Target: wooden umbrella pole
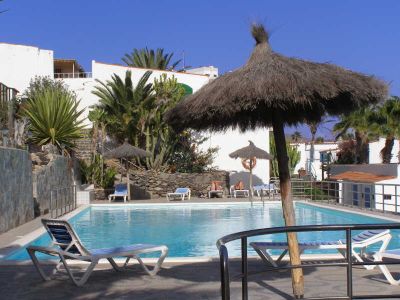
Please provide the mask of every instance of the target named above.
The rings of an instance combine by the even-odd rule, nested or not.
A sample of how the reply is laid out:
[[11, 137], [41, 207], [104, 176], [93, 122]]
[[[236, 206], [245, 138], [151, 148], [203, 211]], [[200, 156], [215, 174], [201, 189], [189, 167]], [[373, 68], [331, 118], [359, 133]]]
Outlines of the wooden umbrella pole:
[[127, 176], [127, 187], [128, 197], [128, 201], [132, 200], [131, 199], [130, 186], [130, 179], [129, 168], [129, 164], [128, 160], [126, 160], [126, 164]]
[[250, 174], [249, 181], [249, 197], [251, 201], [252, 199], [253, 192], [252, 179], [252, 170], [253, 166], [252, 162], [252, 158], [250, 158], [249, 163], [249, 170]]
[[[291, 182], [288, 162], [289, 162], [286, 145], [283, 122], [280, 115], [274, 114], [273, 121], [273, 131], [275, 140], [276, 154], [278, 165], [280, 184], [281, 197], [283, 213], [286, 226], [295, 226], [295, 214], [291, 192]], [[292, 285], [294, 296], [297, 298], [303, 298], [304, 294], [304, 280], [302, 268], [292, 269]], [[287, 233], [290, 261], [292, 265], [297, 265], [301, 264], [298, 242], [296, 233]]]

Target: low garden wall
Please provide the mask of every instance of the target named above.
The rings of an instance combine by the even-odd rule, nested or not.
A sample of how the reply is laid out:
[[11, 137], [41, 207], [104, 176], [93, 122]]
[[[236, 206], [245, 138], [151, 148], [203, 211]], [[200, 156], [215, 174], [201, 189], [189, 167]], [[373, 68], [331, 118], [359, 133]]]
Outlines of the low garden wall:
[[28, 151], [0, 147], [0, 234], [34, 219], [34, 203], [32, 195], [32, 165]]
[[229, 180], [229, 173], [224, 171], [216, 171], [204, 173], [166, 173], [150, 171], [136, 171], [131, 173], [132, 193], [132, 199], [141, 199], [165, 197], [168, 192], [173, 192], [176, 188], [183, 187], [190, 187], [193, 197], [206, 197], [212, 181], [222, 181], [224, 189], [228, 192]]
[[[47, 214], [50, 208], [51, 192], [57, 190], [57, 197], [60, 199], [66, 199], [71, 196], [71, 191], [73, 184], [73, 179], [71, 167], [72, 167], [70, 159], [57, 155], [50, 154], [44, 155], [32, 154], [32, 160], [34, 161], [35, 167], [33, 171], [33, 195], [36, 200], [37, 209], [40, 214]], [[40, 165], [40, 161], [45, 161], [46, 165]]]

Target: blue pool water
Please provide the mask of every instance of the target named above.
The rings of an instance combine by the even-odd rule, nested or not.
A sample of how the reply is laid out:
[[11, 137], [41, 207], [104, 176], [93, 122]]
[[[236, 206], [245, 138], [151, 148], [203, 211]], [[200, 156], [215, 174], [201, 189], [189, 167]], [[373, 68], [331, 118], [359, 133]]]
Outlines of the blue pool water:
[[[234, 232], [259, 228], [280, 226], [284, 225], [280, 203], [263, 205], [257, 204], [241, 203], [243, 204], [193, 204], [151, 205], [91, 206], [69, 220], [77, 232], [86, 248], [91, 249], [117, 246], [138, 243], [164, 244], [169, 247], [169, 257], [219, 256], [215, 244], [218, 238]], [[317, 207], [303, 203], [295, 203], [297, 225], [324, 224], [335, 224], [388, 223], [387, 220], [324, 208]], [[344, 232], [313, 232], [299, 234], [299, 241], [323, 241], [336, 240], [344, 238]], [[6, 260], [24, 260], [29, 259], [25, 249], [21, 248], [7, 257]], [[285, 235], [279, 234], [269, 236], [257, 237], [257, 240], [272, 241], [285, 241]], [[50, 239], [46, 233], [32, 242], [33, 245], [46, 245], [50, 244]], [[240, 255], [240, 243], [231, 243], [228, 248], [230, 256]], [[393, 238], [389, 248], [400, 248], [399, 231], [392, 231]]]

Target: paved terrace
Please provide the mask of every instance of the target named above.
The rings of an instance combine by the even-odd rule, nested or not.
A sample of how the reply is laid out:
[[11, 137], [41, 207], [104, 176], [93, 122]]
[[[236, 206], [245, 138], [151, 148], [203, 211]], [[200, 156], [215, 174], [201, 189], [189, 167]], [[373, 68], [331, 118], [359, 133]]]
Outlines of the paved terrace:
[[[146, 275], [135, 264], [132, 269], [124, 272], [116, 272], [107, 265], [100, 265], [94, 272], [86, 284], [82, 287], [77, 287], [62, 273], [57, 274], [54, 280], [47, 282], [42, 282], [32, 265], [22, 266], [0, 266], [0, 283], [1, 299], [105, 299], [193, 299], [220, 299], [219, 288], [219, 266], [217, 261], [210, 262], [177, 264], [166, 263], [161, 271], [153, 278]], [[344, 296], [346, 292], [345, 276], [346, 268], [336, 267], [334, 268], [310, 268], [305, 270], [305, 278], [306, 296]], [[273, 300], [292, 299], [291, 294], [290, 271], [270, 272], [250, 277], [249, 286], [249, 299], [269, 299]], [[400, 287], [387, 284], [378, 270], [369, 271], [359, 268], [354, 268], [354, 293], [391, 294], [400, 293]], [[240, 283], [236, 281], [232, 283], [231, 293], [232, 299], [241, 299]], [[249, 271], [259, 270], [265, 268], [259, 260], [252, 259], [249, 263]], [[239, 270], [240, 264], [237, 260], [230, 264], [232, 273]]]
[[[31, 264], [19, 265], [0, 265], [0, 283], [1, 299], [143, 299], [220, 299], [219, 264], [218, 260], [198, 262], [164, 263], [163, 268], [155, 278], [144, 274], [138, 265], [133, 265], [130, 270], [116, 273], [108, 264], [102, 264], [98, 266], [84, 287], [79, 288], [72, 284], [64, 273], [57, 274], [54, 280], [49, 282], [43, 282]], [[306, 296], [344, 296], [346, 292], [346, 269], [342, 267], [332, 267], [326, 268], [312, 267], [304, 270], [305, 274]], [[291, 299], [291, 283], [289, 271], [269, 272], [249, 277], [249, 299]], [[378, 268], [369, 272], [361, 267], [353, 267], [354, 293], [389, 294], [395, 294], [400, 293], [400, 287], [392, 286], [387, 283]], [[6, 245], [40, 227], [41, 227], [39, 218], [0, 236], [0, 254], [8, 249]], [[248, 202], [248, 199], [199, 199], [194, 198], [188, 202], [196, 203], [209, 202]], [[231, 284], [231, 299], [241, 299], [241, 283], [237, 280]], [[258, 259], [252, 258], [249, 262], [249, 272], [265, 269], [265, 265]], [[234, 259], [230, 265], [231, 274], [239, 273], [240, 268], [240, 262]], [[130, 203], [166, 203], [166, 199], [152, 199], [154, 200], [131, 201]], [[82, 264], [73, 266], [78, 271], [86, 266]], [[391, 269], [400, 273], [400, 266], [392, 266]], [[394, 218], [392, 214], [381, 214], [374, 212], [379, 216], [386, 216]], [[108, 201], [96, 201], [96, 203], [108, 203]], [[50, 271], [52, 266], [45, 266]]]

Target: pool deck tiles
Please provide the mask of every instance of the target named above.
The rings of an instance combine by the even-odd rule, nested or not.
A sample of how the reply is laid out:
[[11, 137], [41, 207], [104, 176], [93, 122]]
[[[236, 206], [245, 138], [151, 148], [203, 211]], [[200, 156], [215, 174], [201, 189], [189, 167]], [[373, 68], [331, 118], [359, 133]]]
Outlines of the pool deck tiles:
[[[217, 261], [197, 263], [166, 263], [161, 271], [154, 277], [147, 276], [135, 264], [132, 269], [124, 272], [115, 272], [110, 266], [105, 264], [98, 267], [83, 287], [75, 287], [64, 273], [56, 274], [54, 281], [42, 282], [32, 265], [20, 266], [1, 266], [0, 271], [0, 281], [1, 299], [44, 299], [48, 300], [55, 299], [164, 299], [172, 300], [177, 299], [203, 300], [208, 299], [220, 299], [219, 265]], [[346, 269], [342, 267], [332, 267], [326, 268], [312, 267], [304, 270], [306, 296], [344, 296], [346, 292]], [[252, 276], [249, 280], [249, 299], [269, 299], [273, 300], [292, 299], [290, 271], [270, 272]], [[370, 271], [360, 268], [353, 268], [354, 293], [393, 294], [400, 293], [400, 287], [387, 284], [382, 275], [377, 269]], [[231, 285], [231, 299], [241, 299], [241, 286], [239, 280], [234, 280]], [[249, 263], [249, 271], [261, 270], [264, 266], [259, 259], [252, 259]], [[232, 273], [238, 272], [240, 268], [240, 261], [232, 261], [230, 267]]]

